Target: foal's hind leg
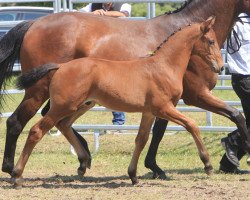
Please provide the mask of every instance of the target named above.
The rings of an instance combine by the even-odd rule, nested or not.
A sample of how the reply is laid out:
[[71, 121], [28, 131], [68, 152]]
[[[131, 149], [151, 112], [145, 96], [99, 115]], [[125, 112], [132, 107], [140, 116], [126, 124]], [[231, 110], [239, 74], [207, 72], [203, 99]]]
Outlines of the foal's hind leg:
[[132, 158], [130, 164], [128, 168], [128, 173], [130, 178], [132, 182], [132, 184], [136, 184], [138, 183], [138, 179], [136, 175], [137, 171], [137, 166], [140, 155], [145, 145], [148, 140], [149, 134], [155, 117], [150, 113], [142, 113], [142, 116], [140, 125], [139, 129], [138, 134], [135, 140], [135, 147]]
[[71, 127], [75, 120], [78, 118], [90, 109], [95, 105], [95, 102], [91, 102], [90, 104], [85, 104], [81, 106], [78, 110], [71, 115], [65, 118], [58, 123], [57, 124], [56, 126], [62, 133], [74, 148], [78, 156], [78, 159], [80, 163], [80, 167], [78, 169], [78, 175], [83, 176], [86, 170], [86, 167], [90, 168], [91, 166], [91, 157], [89, 152], [87, 152], [89, 156], [88, 162], [86, 163], [83, 161], [87, 160], [82, 158], [85, 156], [83, 152], [87, 151], [86, 150], [82, 145], [77, 136], [73, 133], [73, 129]]
[[27, 123], [36, 113], [41, 106], [46, 100], [48, 97], [44, 91], [40, 92], [40, 89], [39, 91], [40, 93], [36, 92], [36, 96], [31, 96], [34, 92], [33, 90], [27, 90], [24, 97], [22, 101], [14, 112], [7, 120], [6, 124], [7, 128], [4, 155], [2, 166], [2, 171], [11, 174], [12, 171], [14, 166], [14, 161], [16, 146], [17, 140], [23, 129]]
[[199, 154], [200, 158], [204, 164], [205, 165], [204, 170], [205, 168], [205, 171], [208, 175], [212, 173], [213, 169], [209, 159], [209, 155], [203, 143], [201, 138], [199, 129], [195, 122], [191, 119], [187, 117], [180, 112], [175, 108], [173, 104], [164, 104], [164, 107], [161, 108], [157, 111], [154, 114], [159, 117], [162, 118], [172, 121], [186, 128], [187, 131], [191, 133], [194, 140], [198, 149]]
[[[90, 159], [88, 165], [89, 169], [91, 165], [91, 156], [87, 141], [75, 130], [72, 127], [73, 134], [77, 137], [80, 142], [82, 146], [87, 152], [89, 155]], [[50, 105], [50, 99], [42, 110], [41, 113], [43, 117], [49, 110], [50, 106]], [[96, 103], [92, 104], [92, 102], [88, 102], [85, 105], [87, 110], [89, 105], [90, 107], [90, 108], [94, 106], [95, 104]], [[67, 137], [65, 138], [71, 143], [68, 139]]]
[[30, 155], [31, 155], [32, 151], [37, 143], [40, 141], [45, 134], [47, 132], [55, 125], [55, 121], [57, 121], [52, 117], [48, 115], [47, 115], [44, 117], [30, 129], [30, 131], [24, 147], [22, 152], [16, 165], [13, 170], [12, 174], [11, 175], [13, 179], [14, 183], [14, 185], [18, 187], [22, 186], [22, 182], [23, 182], [22, 178], [22, 174], [24, 170], [24, 168], [27, 162]]

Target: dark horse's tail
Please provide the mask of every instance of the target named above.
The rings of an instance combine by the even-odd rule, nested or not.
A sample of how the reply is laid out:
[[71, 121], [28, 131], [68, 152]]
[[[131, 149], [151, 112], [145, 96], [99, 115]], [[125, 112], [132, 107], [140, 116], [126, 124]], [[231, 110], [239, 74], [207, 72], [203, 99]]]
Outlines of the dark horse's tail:
[[48, 63], [34, 68], [26, 73], [25, 73], [18, 77], [16, 84], [17, 88], [20, 89], [24, 89], [28, 88], [32, 86], [39, 80], [47, 74], [52, 70], [55, 70], [59, 68], [59, 65], [58, 65], [54, 63]]
[[[4, 90], [6, 81], [11, 77], [12, 72], [15, 61], [15, 60], [19, 59], [20, 50], [23, 40], [24, 37], [26, 33], [30, 27], [34, 22], [35, 21], [25, 21], [18, 24], [10, 30], [9, 30], [7, 34], [4, 35], [0, 41], [0, 90]], [[2, 103], [3, 95], [0, 95], [0, 106], [2, 109]]]

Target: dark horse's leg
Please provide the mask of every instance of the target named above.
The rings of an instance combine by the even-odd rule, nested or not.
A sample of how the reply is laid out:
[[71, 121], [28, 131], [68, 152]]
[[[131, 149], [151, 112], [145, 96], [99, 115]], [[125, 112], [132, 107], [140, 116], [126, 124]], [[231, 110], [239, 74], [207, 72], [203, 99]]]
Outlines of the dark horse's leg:
[[[7, 123], [7, 130], [5, 148], [2, 169], [3, 172], [11, 173], [14, 165], [14, 160], [16, 145], [17, 140], [24, 127], [30, 118], [35, 114], [38, 109], [40, 102], [34, 105], [34, 99], [30, 98], [30, 96], [25, 96], [22, 102], [15, 111], [8, 119], [6, 125]], [[11, 76], [13, 67], [16, 59], [19, 57], [21, 47], [24, 36], [34, 21], [26, 21], [20, 23], [11, 29], [8, 33], [4, 35], [0, 41], [0, 49], [1, 53], [0, 58], [0, 64], [1, 66], [0, 71], [0, 90], [4, 89], [5, 84], [7, 79]], [[3, 96], [0, 94], [0, 107], [2, 108], [3, 104], [2, 103]], [[30, 107], [26, 106], [28, 101], [30, 102]], [[42, 97], [39, 101], [43, 101]]]
[[[91, 159], [91, 156], [89, 148], [87, 142], [76, 130], [72, 128], [73, 131], [75, 135], [78, 139], [85, 150], [86, 150], [90, 157]], [[41, 112], [42, 116], [44, 116], [48, 111], [50, 107], [50, 101], [48, 101], [44, 108], [43, 108]]]
[[164, 171], [157, 165], [156, 160], [156, 156], [158, 149], [159, 144], [161, 141], [164, 135], [168, 122], [168, 121], [158, 118], [156, 118], [155, 123], [153, 127], [153, 134], [151, 142], [145, 160], [145, 167], [150, 169], [152, 170], [154, 174], [153, 177], [156, 178], [165, 179], [167, 178]]
[[29, 99], [26, 95], [21, 103], [11, 116], [8, 118], [6, 123], [7, 127], [6, 139], [4, 155], [2, 167], [2, 171], [11, 174], [14, 166], [14, 161], [16, 146], [17, 141], [23, 129], [29, 120], [35, 115], [37, 111], [46, 99], [48, 97], [41, 98], [40, 97], [39, 102], [34, 100], [35, 99]]

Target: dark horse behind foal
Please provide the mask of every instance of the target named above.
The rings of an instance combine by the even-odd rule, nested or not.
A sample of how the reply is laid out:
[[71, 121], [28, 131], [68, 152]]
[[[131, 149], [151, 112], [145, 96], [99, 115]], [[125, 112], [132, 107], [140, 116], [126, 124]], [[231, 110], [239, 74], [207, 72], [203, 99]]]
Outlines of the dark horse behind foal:
[[[0, 89], [4, 87], [6, 79], [12, 71], [15, 59], [20, 55], [20, 59], [23, 73], [35, 67], [49, 62], [60, 63], [65, 62], [82, 57], [92, 57], [103, 58], [113, 60], [126, 60], [138, 58], [146, 55], [153, 50], [170, 34], [175, 30], [197, 21], [201, 18], [205, 19], [212, 15], [216, 15], [216, 22], [214, 28], [219, 45], [223, 44], [233, 24], [239, 13], [244, 12], [249, 12], [250, 8], [250, 0], [193, 0], [188, 2], [186, 6], [179, 10], [170, 14], [165, 14], [149, 20], [142, 21], [138, 21], [95, 16], [90, 14], [82, 13], [63, 13], [53, 14], [31, 22], [25, 22], [15, 27], [4, 36], [0, 42]], [[201, 58], [192, 56], [187, 70], [184, 76], [183, 94], [182, 97], [185, 103], [199, 107], [227, 117], [235, 123], [240, 131], [244, 139], [247, 137], [248, 133], [245, 123], [244, 117], [235, 109], [227, 105], [222, 101], [212, 95], [210, 91], [216, 85], [217, 75], [211, 71]], [[22, 101], [18, 107], [7, 121], [7, 127], [6, 142], [2, 169], [4, 172], [11, 173], [14, 165], [14, 159], [17, 139], [28, 121], [32, 118], [40, 107], [49, 98], [48, 87], [48, 81], [44, 79], [25, 91], [25, 95]], [[157, 134], [154, 134], [148, 156], [144, 164], [158, 174], [165, 174], [156, 164], [155, 157], [157, 148], [165, 129], [167, 121], [157, 120], [153, 130], [159, 130]]]

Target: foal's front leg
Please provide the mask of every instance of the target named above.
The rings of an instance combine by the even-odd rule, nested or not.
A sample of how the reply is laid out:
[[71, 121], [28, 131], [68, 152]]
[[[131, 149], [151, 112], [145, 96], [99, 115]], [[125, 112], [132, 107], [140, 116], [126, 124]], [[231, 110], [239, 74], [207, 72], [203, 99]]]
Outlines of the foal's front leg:
[[132, 158], [130, 164], [128, 168], [128, 173], [130, 178], [132, 182], [132, 184], [136, 184], [138, 183], [138, 179], [136, 175], [137, 170], [137, 166], [140, 155], [145, 145], [148, 140], [149, 135], [153, 122], [155, 118], [151, 113], [142, 113], [142, 116], [140, 125], [139, 129], [138, 134], [135, 140], [135, 147]]
[[191, 133], [197, 146], [200, 158], [204, 164], [205, 166], [204, 168], [206, 173], [209, 175], [213, 172], [213, 168], [210, 162], [209, 155], [207, 150], [205, 147], [201, 138], [199, 128], [195, 122], [195, 121], [187, 117], [177, 110], [173, 104], [171, 103], [164, 103], [163, 106], [157, 109], [156, 110], [154, 114], [159, 117], [176, 123], [184, 127], [187, 131]]

